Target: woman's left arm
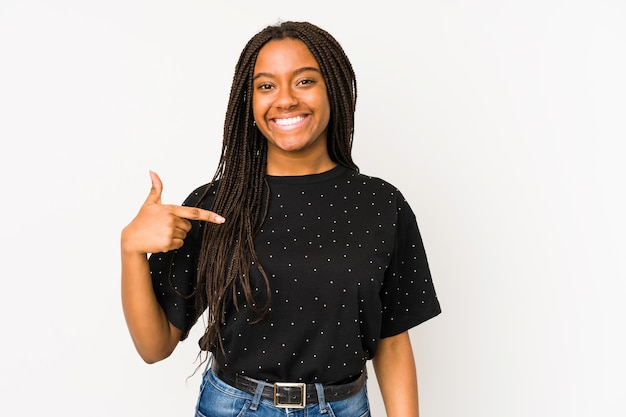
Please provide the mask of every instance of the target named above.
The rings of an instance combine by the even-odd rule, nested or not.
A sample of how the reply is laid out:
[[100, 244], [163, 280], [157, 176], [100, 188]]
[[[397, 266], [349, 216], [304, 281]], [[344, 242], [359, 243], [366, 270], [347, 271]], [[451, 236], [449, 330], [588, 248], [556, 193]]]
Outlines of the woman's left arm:
[[373, 360], [373, 365], [388, 417], [419, 417], [418, 390], [416, 368], [408, 330], [397, 335], [381, 339], [378, 346], [377, 352]]

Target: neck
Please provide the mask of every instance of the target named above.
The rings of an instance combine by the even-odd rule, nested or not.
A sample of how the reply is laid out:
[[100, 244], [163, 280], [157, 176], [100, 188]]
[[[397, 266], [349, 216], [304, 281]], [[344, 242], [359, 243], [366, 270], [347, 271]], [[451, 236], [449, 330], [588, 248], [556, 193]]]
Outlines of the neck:
[[298, 176], [323, 173], [334, 168], [337, 164], [326, 154], [316, 158], [306, 157], [300, 158], [294, 155], [284, 156], [273, 155], [269, 152], [267, 162], [267, 174], [274, 176]]

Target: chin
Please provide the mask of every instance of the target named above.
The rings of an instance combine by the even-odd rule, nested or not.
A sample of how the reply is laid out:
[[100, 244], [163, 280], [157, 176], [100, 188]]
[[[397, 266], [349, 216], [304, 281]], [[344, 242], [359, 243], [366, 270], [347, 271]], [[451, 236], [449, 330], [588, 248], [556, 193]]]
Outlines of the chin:
[[308, 147], [309, 143], [307, 142], [296, 140], [292, 140], [288, 141], [280, 141], [275, 143], [275, 147], [283, 151], [288, 152], [293, 152], [300, 151]]

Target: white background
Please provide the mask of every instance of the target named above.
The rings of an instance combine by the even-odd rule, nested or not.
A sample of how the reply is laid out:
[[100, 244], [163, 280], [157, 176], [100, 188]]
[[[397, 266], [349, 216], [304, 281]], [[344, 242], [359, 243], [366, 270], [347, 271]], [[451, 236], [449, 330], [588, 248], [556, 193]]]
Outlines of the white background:
[[[2, 258], [0, 313], [3, 321], [0, 363], [0, 415], [192, 416], [200, 375], [192, 376], [197, 348], [194, 335], [166, 361], [146, 366], [135, 352], [124, 323], [119, 293], [119, 233], [135, 214], [149, 190], [148, 169], [156, 170], [165, 182], [164, 202], [178, 203], [212, 176], [220, 149], [222, 125], [234, 64], [246, 41], [261, 28], [280, 19], [308, 20], [330, 31], [341, 42], [353, 63], [359, 83], [354, 157], [364, 173], [384, 178], [404, 191], [418, 217], [444, 313], [411, 331], [420, 379], [423, 417], [624, 416], [626, 248], [624, 141], [626, 137], [626, 5], [621, 0], [431, 1], [398, 2], [282, 1], [14, 1], [0, 0], [0, 175]], [[373, 377], [369, 382], [374, 416], [385, 415]]]

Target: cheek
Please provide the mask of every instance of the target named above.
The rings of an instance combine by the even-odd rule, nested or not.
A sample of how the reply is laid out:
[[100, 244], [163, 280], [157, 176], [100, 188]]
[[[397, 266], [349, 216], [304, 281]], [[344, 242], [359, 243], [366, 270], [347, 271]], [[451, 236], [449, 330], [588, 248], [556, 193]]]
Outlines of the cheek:
[[328, 100], [326, 99], [327, 100], [323, 100], [320, 104], [320, 108], [324, 109], [322, 118], [323, 122], [324, 125], [327, 126], [329, 122], [330, 118], [330, 104]]
[[260, 116], [260, 107], [261, 107], [258, 99], [255, 99], [253, 95], [252, 104], [252, 110], [254, 119], [257, 123], [261, 120]]
[[271, 106], [271, 102], [269, 98], [261, 94], [257, 94], [253, 93], [251, 102], [253, 115], [257, 123], [263, 122], [265, 115]]
[[265, 119], [265, 108], [263, 105], [261, 100], [255, 100], [253, 96], [252, 105], [252, 113], [255, 125], [262, 135], [267, 138], [268, 134], [268, 131]]

